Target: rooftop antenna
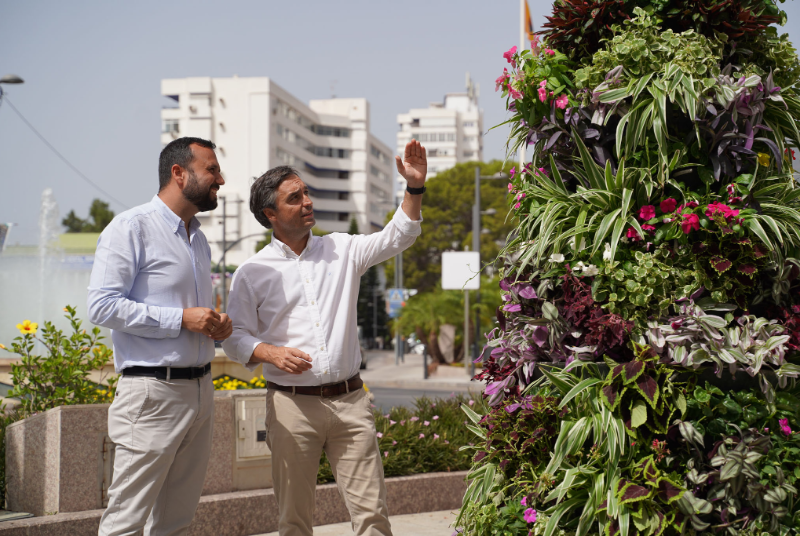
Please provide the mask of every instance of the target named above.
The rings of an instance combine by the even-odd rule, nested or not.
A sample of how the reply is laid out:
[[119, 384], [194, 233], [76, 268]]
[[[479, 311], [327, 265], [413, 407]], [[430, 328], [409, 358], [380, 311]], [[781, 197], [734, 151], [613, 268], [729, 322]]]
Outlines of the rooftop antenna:
[[335, 86], [338, 82], [338, 80], [334, 80], [330, 82], [331, 96], [332, 99], [336, 98], [335, 91]]

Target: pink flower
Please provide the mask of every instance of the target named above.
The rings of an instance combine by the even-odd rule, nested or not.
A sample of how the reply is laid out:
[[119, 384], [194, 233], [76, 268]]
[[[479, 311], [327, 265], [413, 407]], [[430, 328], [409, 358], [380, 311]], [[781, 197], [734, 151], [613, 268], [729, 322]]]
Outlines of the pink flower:
[[448, 440], [444, 440], [444, 444], [449, 444], [449, 441]]
[[392, 444], [393, 446], [397, 444], [397, 441], [395, 440], [393, 440]]
[[438, 415], [434, 415], [432, 419], [435, 421], [435, 420], [439, 420], [439, 416]]
[[[512, 167], [509, 171], [510, 177], [512, 178], [515, 176], [516, 172], [516, 171], [515, 167]], [[512, 186], [510, 182], [509, 184], [509, 190], [513, 189], [512, 188]]]
[[543, 174], [545, 176], [549, 176], [548, 172], [543, 168], [538, 168], [539, 173]]
[[555, 55], [555, 51], [551, 49], [548, 48], [544, 50], [544, 53], [550, 55], [550, 56], [554, 56]]
[[468, 404], [469, 406], [473, 406], [474, 404], [474, 400], [469, 400]]
[[428, 426], [430, 425], [430, 422], [426, 420], [426, 421], [423, 422], [423, 425], [427, 427]]
[[517, 194], [516, 198], [518, 201], [526, 197], [526, 194], [521, 192], [522, 193]]
[[543, 80], [539, 83], [539, 87], [543, 89], [546, 88], [547, 82], [547, 80]]
[[383, 436], [384, 435], [380, 432], [376, 432], [378, 433], [376, 434], [378, 438], [382, 438]]
[[540, 51], [539, 52], [539, 47], [540, 41], [537, 35], [534, 35], [531, 41], [531, 49], [534, 55], [538, 55]]
[[434, 439], [439, 439], [440, 436], [438, 434], [434, 434]]
[[419, 439], [421, 439], [425, 437], [424, 433], [420, 433], [419, 435]]
[[384, 457], [387, 458], [388, 458], [389, 454], [389, 452], [388, 451], [384, 451]]
[[693, 213], [681, 215], [684, 219], [681, 223], [681, 227], [682, 231], [686, 234], [690, 233], [692, 229], [696, 231], [700, 229], [699, 221], [699, 217]]
[[517, 202], [516, 204], [515, 202], [514, 209], [517, 210], [521, 207], [519, 206], [521, 206], [519, 202]]
[[411, 422], [415, 422], [419, 421], [419, 417], [415, 416], [412, 416], [410, 419]]
[[508, 51], [503, 54], [503, 56], [507, 61], [507, 62], [512, 64], [512, 65], [516, 66], [516, 62], [513, 58], [517, 51], [517, 47], [513, 45]]
[[788, 423], [788, 419], [780, 419], [779, 422], [780, 428], [781, 426], [781, 431], [784, 435], [789, 436], [793, 433]]
[[561, 109], [565, 109], [568, 104], [569, 100], [566, 94], [563, 94], [556, 99], [555, 103], [557, 108]]
[[646, 224], [642, 224], [641, 226], [644, 231], [650, 232], [654, 232], [656, 229], [656, 227], [651, 225]]
[[676, 209], [677, 201], [673, 198], [668, 198], [663, 200], [660, 204], [660, 208], [663, 213], [671, 213]]
[[677, 210], [680, 214], [682, 212], [684, 208], [694, 208], [698, 206], [698, 203], [694, 201], [690, 201], [684, 205], [680, 205], [677, 209]]
[[507, 68], [504, 68], [503, 74], [499, 77], [496, 80], [496, 90], [494, 91], [498, 91], [501, 86], [504, 85], [505, 81], [509, 78], [509, 74], [508, 73]]
[[707, 205], [706, 216], [713, 217], [717, 213], [721, 214], [727, 219], [738, 216], [739, 211], [735, 209], [732, 209], [726, 205], [718, 202]]
[[535, 523], [537, 518], [537, 511], [531, 508], [528, 508], [524, 513], [524, 520], [528, 523]]
[[522, 100], [523, 98], [523, 94], [515, 89], [513, 87], [509, 86], [509, 93], [512, 98], [516, 100]]
[[547, 93], [546, 89], [539, 87], [538, 92], [539, 98], [541, 102], [546, 102], [547, 98]]
[[640, 208], [639, 217], [643, 220], [649, 220], [655, 217], [655, 207], [652, 205], [645, 205]]
[[527, 497], [523, 497], [520, 503], [523, 506], [527, 506]]
[[641, 240], [641, 237], [637, 231], [633, 227], [629, 227], [626, 234], [627, 237], [635, 242]]
[[386, 414], [385, 413], [384, 418], [389, 419], [390, 415], [391, 414]]

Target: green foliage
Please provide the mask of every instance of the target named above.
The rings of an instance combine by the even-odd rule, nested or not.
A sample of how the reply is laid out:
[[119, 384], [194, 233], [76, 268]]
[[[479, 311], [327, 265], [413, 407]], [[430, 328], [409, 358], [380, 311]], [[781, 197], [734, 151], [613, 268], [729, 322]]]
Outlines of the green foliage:
[[109, 209], [109, 204], [99, 199], [94, 199], [91, 204], [89, 211], [89, 216], [92, 221], [82, 219], [77, 216], [72, 209], [62, 221], [62, 225], [67, 227], [67, 233], [77, 233], [81, 232], [90, 233], [97, 233], [102, 232], [109, 223], [113, 220], [115, 213]]
[[[417, 289], [420, 293], [434, 289], [441, 280], [441, 255], [443, 251], [461, 250], [472, 245], [472, 207], [474, 203], [475, 166], [479, 167], [483, 176], [493, 175], [501, 171], [508, 172], [509, 167], [498, 161], [487, 163], [463, 163], [437, 174], [426, 182], [427, 191], [424, 197], [422, 232], [413, 245], [403, 253], [404, 287]], [[507, 220], [508, 208], [506, 202], [508, 181], [503, 180], [481, 180], [481, 210], [486, 211], [493, 208], [497, 213], [481, 215], [481, 227], [489, 230], [480, 238], [482, 262], [488, 263], [497, 256], [504, 241], [514, 227], [513, 223]], [[385, 265], [387, 281], [393, 281], [394, 273], [393, 262]], [[387, 215], [387, 222], [391, 220], [393, 213]]]
[[715, 39], [710, 39], [691, 30], [676, 34], [671, 30], [661, 31], [657, 21], [640, 8], [634, 8], [634, 18], [624, 21], [623, 26], [613, 26], [614, 35], [593, 57], [590, 65], [574, 72], [576, 87], [593, 89], [605, 81], [607, 74], [618, 67], [622, 67], [622, 74], [619, 81], [636, 80], [648, 74], [663, 72], [667, 65], [674, 65], [686, 75], [699, 79], [719, 76], [723, 42]]
[[388, 328], [389, 319], [386, 309], [385, 296], [380, 292], [380, 284], [378, 276], [378, 266], [371, 266], [361, 278], [360, 282], [357, 307], [357, 323], [362, 329], [363, 338], [386, 339], [390, 334]]
[[351, 235], [355, 235], [360, 234], [359, 232], [358, 223], [355, 217], [352, 217], [350, 221], [349, 227], [347, 233]]
[[[432, 399], [425, 397], [417, 399], [413, 410], [403, 407], [392, 408], [387, 414], [381, 414], [375, 409], [374, 416], [376, 429], [379, 434], [378, 441], [383, 463], [385, 476], [404, 476], [424, 473], [458, 471], [467, 469], [470, 465], [470, 456], [458, 449], [474, 440], [471, 432], [464, 428], [464, 416], [459, 407], [471, 400], [476, 401], [468, 396], [459, 394], [445, 399]], [[316, 482], [323, 483], [334, 481], [330, 463], [323, 452]]]
[[756, 33], [746, 36], [736, 51], [743, 60], [742, 70], [746, 76], [755, 74], [765, 78], [771, 70], [776, 84], [783, 88], [789, 88], [795, 86], [800, 78], [800, 62], [797, 55], [797, 51], [790, 41], [788, 34], [778, 34], [777, 28], [770, 26], [762, 33]]
[[665, 248], [658, 248], [653, 253], [635, 252], [632, 259], [621, 262], [611, 262], [603, 265], [592, 286], [594, 300], [598, 302], [607, 302], [603, 307], [609, 311], [634, 322], [639, 331], [646, 329], [649, 318], [668, 315], [674, 303], [687, 298], [700, 287], [697, 271], [674, 266], [673, 255]]
[[[264, 238], [256, 244], [254, 252], [258, 252], [271, 242], [272, 238], [273, 230], [269, 228], [265, 233]], [[315, 226], [311, 230], [313, 236], [324, 236], [330, 233]]]

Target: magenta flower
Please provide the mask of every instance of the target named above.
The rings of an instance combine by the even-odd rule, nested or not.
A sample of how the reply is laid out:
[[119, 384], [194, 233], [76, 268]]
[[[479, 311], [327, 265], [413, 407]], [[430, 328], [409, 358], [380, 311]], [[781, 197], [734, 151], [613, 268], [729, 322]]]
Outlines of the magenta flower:
[[508, 188], [509, 192], [513, 190], [513, 183], [508, 183]]
[[537, 518], [537, 511], [531, 508], [529, 508], [525, 510], [524, 515], [524, 520], [528, 523], [535, 523]]
[[779, 422], [780, 428], [781, 426], [781, 431], [784, 435], [789, 436], [793, 433], [788, 423], [788, 419], [780, 419]]
[[503, 52], [503, 56], [507, 61], [507, 62], [515, 65], [515, 62], [513, 58], [517, 51], [517, 47], [516, 46], [512, 46], [509, 50], [504, 53]]
[[651, 225], [646, 224], [642, 224], [641, 226], [643, 230], [648, 232], [652, 232], [656, 230], [656, 227]]
[[517, 202], [516, 204], [515, 202], [514, 209], [517, 210], [521, 207], [519, 206], [521, 206], [519, 202]]
[[508, 73], [507, 68], [504, 68], [503, 74], [499, 77], [496, 80], [496, 90], [494, 91], [498, 91], [501, 86], [504, 85], [505, 81], [509, 78], [509, 74]]
[[699, 217], [693, 213], [681, 215], [684, 219], [681, 223], [681, 228], [684, 234], [688, 234], [693, 230], [697, 231], [700, 227], [699, 222]]
[[642, 238], [637, 231], [633, 227], [629, 227], [626, 233], [626, 237], [634, 241], [635, 242], [641, 240]]
[[515, 89], [513, 87], [509, 86], [509, 93], [512, 98], [516, 100], [522, 100], [523, 98], [523, 94]]
[[538, 90], [538, 95], [541, 102], [546, 102], [547, 98], [547, 93], [546, 89], [540, 87]]
[[660, 204], [660, 208], [663, 213], [671, 213], [675, 210], [677, 203], [674, 198], [668, 198], [663, 200]]
[[548, 48], [544, 50], [544, 53], [550, 55], [550, 56], [554, 56], [555, 55], [555, 51], [551, 49]]
[[655, 217], [655, 207], [652, 205], [645, 205], [640, 208], [639, 217], [643, 220], [649, 220]]
[[561, 109], [565, 109], [569, 102], [569, 100], [566, 94], [563, 94], [556, 99], [555, 103], [557, 108]]
[[712, 217], [718, 213], [722, 214], [726, 219], [729, 219], [738, 216], [739, 211], [735, 209], [732, 209], [728, 206], [719, 202], [715, 202], [710, 204], [707, 206], [706, 215]]
[[527, 497], [523, 497], [520, 503], [523, 506], [527, 506]]

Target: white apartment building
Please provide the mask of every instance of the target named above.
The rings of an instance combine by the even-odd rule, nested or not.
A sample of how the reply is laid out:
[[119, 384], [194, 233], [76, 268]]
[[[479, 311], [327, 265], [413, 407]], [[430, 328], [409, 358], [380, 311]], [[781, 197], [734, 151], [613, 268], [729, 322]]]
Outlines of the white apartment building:
[[[397, 134], [397, 154], [402, 156], [406, 144], [412, 139], [417, 139], [427, 148], [429, 177], [463, 162], [483, 160], [483, 112], [478, 105], [479, 89], [467, 74], [467, 93], [447, 93], [442, 103], [431, 103], [427, 109], [412, 109], [408, 112], [397, 116], [400, 130]], [[406, 186], [404, 179], [398, 175], [398, 196], [401, 196]]]
[[[367, 234], [382, 229], [387, 213], [394, 208], [392, 151], [369, 132], [369, 104], [366, 99], [349, 99], [339, 98], [311, 101], [306, 105], [266, 77], [234, 78], [205, 77], [161, 80], [161, 93], [176, 103], [162, 109], [162, 146], [179, 137], [194, 136], [212, 140], [217, 146], [217, 155], [226, 183], [218, 193], [225, 198], [225, 238], [227, 245], [237, 242], [226, 254], [226, 263], [239, 265], [254, 253], [257, 242], [262, 239], [266, 230], [256, 221], [249, 209], [250, 187], [255, 178], [277, 165], [290, 165], [297, 168], [310, 190], [318, 228], [331, 232], [347, 232], [352, 217], [356, 218], [361, 233]], [[223, 230], [223, 204], [221, 200], [217, 210], [197, 214], [211, 247], [213, 263], [218, 263], [222, 254]]]

